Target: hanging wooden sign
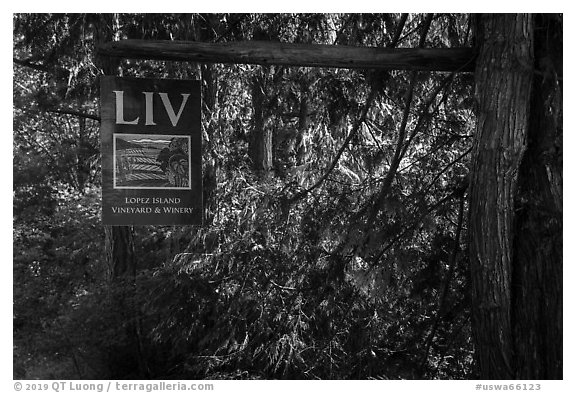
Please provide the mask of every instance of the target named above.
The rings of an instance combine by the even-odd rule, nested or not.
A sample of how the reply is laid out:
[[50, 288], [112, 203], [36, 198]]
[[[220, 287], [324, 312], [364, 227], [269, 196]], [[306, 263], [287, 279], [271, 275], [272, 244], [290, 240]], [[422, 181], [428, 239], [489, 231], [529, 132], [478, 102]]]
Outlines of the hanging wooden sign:
[[200, 128], [201, 106], [200, 83], [194, 80], [167, 80], [124, 78], [105, 76], [101, 78], [101, 138], [102, 160], [102, 217], [104, 225], [202, 225], [201, 132]]

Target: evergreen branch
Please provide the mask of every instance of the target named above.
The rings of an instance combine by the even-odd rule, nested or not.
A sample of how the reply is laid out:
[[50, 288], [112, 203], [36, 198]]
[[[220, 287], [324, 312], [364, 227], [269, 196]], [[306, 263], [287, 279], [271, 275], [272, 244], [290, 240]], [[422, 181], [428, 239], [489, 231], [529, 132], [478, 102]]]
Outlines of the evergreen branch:
[[398, 43], [400, 39], [401, 34], [405, 24], [408, 17], [408, 13], [403, 13], [401, 16], [399, 23], [395, 32], [395, 35], [389, 45], [389, 47], [395, 47]]
[[439, 144], [431, 150], [416, 159], [406, 166], [399, 169], [398, 172], [402, 172], [408, 169], [418, 163], [422, 161], [433, 154], [437, 152], [441, 149], [454, 142], [454, 140], [452, 139], [448, 139]]
[[369, 109], [376, 95], [376, 89], [372, 87], [367, 98], [363, 109], [360, 116], [354, 125], [354, 126], [339, 149], [333, 160], [319, 180], [308, 188], [298, 193], [291, 198], [288, 202], [293, 203], [301, 199], [309, 193], [321, 185], [328, 177], [337, 165], [340, 158], [352, 139], [357, 133], [365, 120]]
[[20, 59], [13, 57], [13, 63], [17, 64], [21, 66], [44, 72], [51, 72], [51, 70], [46, 66], [42, 64], [33, 62], [29, 59]]
[[[405, 107], [403, 113], [394, 155], [389, 169], [384, 180], [380, 193], [372, 207], [368, 216], [367, 227], [371, 227], [376, 218], [381, 205], [388, 193], [400, 163], [406, 151], [406, 147], [410, 141], [405, 145], [405, 141], [409, 116], [412, 103], [414, 90], [417, 76], [417, 71], [412, 71], [408, 90], [405, 94]], [[422, 31], [419, 43], [420, 48], [424, 47], [426, 37], [431, 24], [433, 14], [427, 14], [422, 26]]]
[[292, 291], [298, 289], [294, 287], [289, 287], [280, 285], [275, 282], [272, 280], [270, 280], [270, 284], [271, 283], [276, 287], [283, 290], [287, 290]]
[[[28, 144], [29, 147], [33, 149], [37, 149], [46, 156], [51, 163], [56, 167], [59, 167], [58, 161], [50, 152], [47, 147], [27, 134], [23, 131], [17, 128], [16, 127], [15, 132], [23, 138], [24, 142]], [[73, 186], [77, 189], [79, 188], [74, 176], [70, 168], [66, 168], [65, 173], [69, 184]]]
[[446, 300], [456, 263], [456, 260], [460, 244], [460, 238], [463, 222], [465, 198], [463, 194], [460, 198], [460, 202], [458, 216], [458, 222], [455, 235], [454, 246], [449, 263], [449, 269], [444, 284], [440, 299], [439, 298], [438, 307], [433, 326], [426, 340], [425, 348], [425, 354], [420, 365], [421, 371], [424, 367], [428, 358], [431, 346], [442, 317], [445, 306]]
[[433, 184], [438, 180], [441, 175], [445, 172], [452, 166], [458, 162], [462, 159], [472, 151], [472, 147], [468, 149], [453, 161], [448, 164], [438, 173], [436, 175], [432, 181], [427, 186], [422, 193], [425, 194], [429, 191]]
[[420, 48], [424, 47], [425, 43], [425, 40], [429, 30], [434, 14], [432, 13], [428, 13], [430, 14], [427, 14], [422, 26], [422, 30], [419, 42], [419, 46]]
[[[455, 73], [452, 73], [444, 79], [430, 95], [423, 105], [417, 122], [410, 135], [404, 147], [402, 152], [402, 156], [404, 156], [408, 148], [415, 137], [424, 125], [426, 118], [429, 114], [429, 110], [432, 104], [440, 92], [453, 80]], [[438, 109], [437, 107], [432, 113]]]
[[99, 116], [92, 114], [84, 112], [74, 110], [70, 109], [47, 109], [47, 112], [52, 113], [60, 114], [71, 115], [78, 117], [83, 118], [94, 120], [100, 122], [101, 120]]
[[377, 262], [383, 257], [385, 253], [389, 250], [401, 239], [409, 232], [417, 228], [421, 224], [423, 219], [446, 202], [452, 199], [460, 191], [457, 189], [451, 192], [443, 198], [436, 203], [430, 207], [423, 213], [418, 218], [412, 225], [408, 226], [400, 233], [391, 240], [381, 251], [374, 259], [371, 267], [375, 267]]
[[18, 65], [39, 71], [52, 74], [58, 77], [63, 79], [67, 79], [70, 72], [68, 69], [56, 66], [50, 67], [46, 65], [41, 63], [35, 62], [31, 59], [20, 59], [13, 56], [13, 63]]
[[452, 336], [448, 342], [445, 346], [443, 350], [439, 360], [436, 365], [436, 372], [439, 372], [438, 371], [446, 356], [446, 355], [451, 348], [456, 339], [460, 335], [463, 330], [464, 326], [469, 322], [470, 315], [465, 315], [463, 319], [459, 324], [456, 329], [453, 330], [453, 332]]
[[217, 43], [224, 39], [226, 37], [245, 19], [248, 14], [240, 14], [238, 19], [232, 23], [230, 27], [223, 33], [217, 37], [215, 38], [214, 42]]
[[366, 119], [366, 124], [368, 125], [367, 130], [368, 130], [378, 149], [382, 154], [386, 154], [382, 146], [375, 136], [372, 130], [372, 128], [374, 128], [383, 133], [383, 131], [374, 121], [370, 119]]

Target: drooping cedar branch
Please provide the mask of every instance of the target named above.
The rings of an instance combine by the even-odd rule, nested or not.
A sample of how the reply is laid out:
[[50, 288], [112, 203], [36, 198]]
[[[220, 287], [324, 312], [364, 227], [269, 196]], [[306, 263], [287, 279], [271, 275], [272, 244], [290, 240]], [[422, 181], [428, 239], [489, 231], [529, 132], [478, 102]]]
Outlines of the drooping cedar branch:
[[438, 306], [432, 328], [426, 340], [425, 349], [425, 354], [420, 364], [420, 368], [423, 369], [427, 361], [429, 355], [433, 340], [435, 336], [441, 320], [445, 312], [446, 306], [446, 301], [451, 281], [453, 276], [460, 247], [460, 239], [463, 223], [465, 199], [463, 194], [460, 199], [458, 218], [457, 226], [455, 236], [454, 245], [449, 263], [449, 268], [444, 283], [442, 291], [438, 300]]
[[70, 109], [47, 109], [47, 112], [59, 114], [70, 115], [82, 118], [94, 120], [100, 122], [100, 116], [84, 112], [74, 110]]
[[54, 71], [49, 68], [43, 64], [34, 61], [29, 59], [19, 59], [15, 57], [13, 57], [13, 63], [21, 66], [30, 68], [39, 71], [45, 72], [49, 72]]
[[[382, 187], [379, 195], [369, 211], [368, 218], [369, 227], [372, 225], [385, 199], [388, 194], [394, 178], [404, 154], [406, 152], [405, 141], [409, 116], [413, 98], [414, 89], [416, 84], [417, 72], [412, 71], [408, 88], [405, 94], [405, 108], [403, 112], [402, 118], [398, 133], [398, 137], [395, 150], [390, 167], [384, 179]], [[423, 48], [427, 34], [431, 24], [433, 14], [427, 14], [422, 26], [422, 30], [419, 42], [419, 48]]]
[[[293, 202], [301, 198], [311, 191], [318, 187], [323, 181], [327, 179], [329, 175], [336, 166], [341, 156], [354, 136], [355, 136], [361, 126], [366, 120], [367, 115], [371, 105], [377, 94], [376, 85], [372, 85], [365, 104], [360, 116], [358, 120], [340, 148], [327, 170], [322, 177], [309, 188], [300, 192], [294, 196], [291, 200]], [[403, 14], [397, 27], [394, 37], [388, 47], [389, 48], [393, 48], [398, 42], [402, 30], [403, 30], [405, 22], [407, 18], [407, 14]], [[429, 22], [427, 27], [424, 29], [427, 30], [429, 26]]]
[[400, 39], [402, 31], [408, 17], [408, 13], [403, 13], [400, 18], [400, 20], [397, 27], [395, 31], [395, 34], [389, 46], [387, 47], [396, 47]]
[[257, 41], [246, 41], [219, 43], [180, 41], [121, 40], [102, 44], [97, 50], [99, 55], [124, 58], [179, 61], [189, 61], [215, 63], [229, 63], [298, 66], [377, 69], [391, 70], [448, 71], [473, 72], [475, 63], [474, 53], [471, 48], [394, 48], [358, 47], [339, 45], [304, 44]]
[[[41, 143], [38, 139], [22, 130], [15, 128], [14, 131], [16, 134], [20, 136], [29, 147], [36, 149], [42, 152], [47, 158], [53, 166], [58, 166], [58, 160], [43, 143]], [[67, 179], [70, 184], [75, 184], [74, 176], [73, 176], [71, 168], [66, 168], [65, 172]]]
[[301, 191], [293, 196], [290, 201], [293, 203], [299, 200], [318, 187], [327, 179], [338, 163], [339, 160], [345, 150], [352, 139], [356, 134], [365, 120], [369, 109], [377, 94], [375, 89], [371, 88], [359, 118], [354, 125], [352, 129], [341, 146], [325, 172], [314, 184], [306, 189]]

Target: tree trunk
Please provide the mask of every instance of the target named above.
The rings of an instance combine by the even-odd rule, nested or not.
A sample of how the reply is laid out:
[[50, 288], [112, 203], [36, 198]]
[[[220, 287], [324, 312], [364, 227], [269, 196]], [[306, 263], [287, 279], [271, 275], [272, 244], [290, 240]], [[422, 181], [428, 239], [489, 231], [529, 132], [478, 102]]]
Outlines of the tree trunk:
[[510, 379], [515, 377], [513, 365], [513, 329], [511, 317], [512, 280], [512, 258], [514, 203], [519, 166], [526, 147], [530, 94], [532, 82], [532, 40], [533, 25], [531, 16], [519, 14], [482, 15], [480, 22], [480, 49], [476, 71], [476, 97], [478, 101], [478, 122], [473, 150], [470, 191], [469, 225], [472, 290], [472, 320], [477, 362], [482, 379]]
[[112, 281], [117, 278], [128, 277], [134, 277], [136, 272], [133, 233], [132, 228], [127, 226], [105, 226], [105, 252], [107, 265], [108, 279]]
[[266, 175], [272, 167], [272, 135], [271, 130], [265, 127], [264, 100], [265, 102], [264, 85], [263, 80], [266, 76], [259, 72], [258, 75], [253, 78], [252, 85], [253, 121], [253, 128], [250, 136], [249, 147], [249, 154], [255, 171], [261, 174]]
[[[132, 228], [124, 226], [105, 226], [105, 239], [106, 259], [108, 270], [108, 279], [112, 280], [118, 277], [135, 274], [135, 265], [133, 235]], [[108, 42], [117, 39], [115, 32], [119, 24], [117, 14], [102, 14], [97, 16], [94, 24], [96, 41], [100, 43]], [[96, 60], [97, 64], [105, 75], [116, 75], [118, 71], [119, 60], [105, 56], [98, 56]]]
[[562, 217], [562, 93], [561, 89], [562, 71], [562, 21], [558, 15], [540, 15], [535, 18], [535, 41], [534, 46], [536, 70], [533, 83], [528, 132], [528, 146], [520, 167], [517, 198], [512, 277], [512, 311], [513, 331], [516, 360], [516, 377], [520, 379], [562, 379]]
[[[136, 271], [136, 265], [133, 228], [129, 226], [104, 226], [105, 238], [105, 258], [107, 265], [107, 279], [111, 282], [127, 278], [135, 281]], [[149, 378], [149, 373], [145, 358], [141, 335], [140, 318], [138, 310], [129, 306], [129, 317], [125, 324], [128, 337], [128, 346], [138, 366], [138, 373], [141, 378]], [[94, 25], [96, 40], [101, 43], [115, 39], [114, 34], [119, 24], [117, 14], [100, 14]], [[97, 57], [97, 62], [105, 75], [115, 75], [118, 71], [119, 59], [113, 59], [105, 57]]]
[[[108, 275], [108, 279], [112, 280], [116, 277], [124, 276], [125, 274], [135, 272], [135, 268], [133, 236], [131, 228], [127, 227], [105, 226], [105, 251]], [[95, 30], [94, 34], [97, 43], [102, 43], [111, 41], [117, 38], [114, 33], [119, 25], [117, 14], [101, 14], [96, 16], [93, 25]], [[96, 65], [101, 69], [104, 75], [116, 75], [118, 71], [119, 60], [105, 56], [96, 56]]]

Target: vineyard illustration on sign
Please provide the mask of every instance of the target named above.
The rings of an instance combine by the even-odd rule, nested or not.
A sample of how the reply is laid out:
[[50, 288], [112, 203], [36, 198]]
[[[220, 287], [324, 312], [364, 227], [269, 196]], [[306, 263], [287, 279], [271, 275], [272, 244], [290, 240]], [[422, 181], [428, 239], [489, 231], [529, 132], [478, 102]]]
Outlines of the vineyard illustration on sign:
[[190, 164], [190, 136], [180, 135], [118, 134], [114, 134], [114, 188], [119, 189], [190, 189], [191, 177]]

